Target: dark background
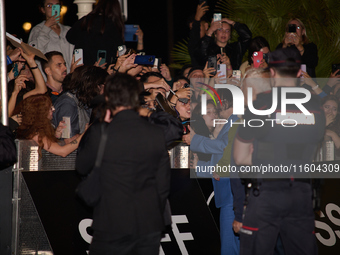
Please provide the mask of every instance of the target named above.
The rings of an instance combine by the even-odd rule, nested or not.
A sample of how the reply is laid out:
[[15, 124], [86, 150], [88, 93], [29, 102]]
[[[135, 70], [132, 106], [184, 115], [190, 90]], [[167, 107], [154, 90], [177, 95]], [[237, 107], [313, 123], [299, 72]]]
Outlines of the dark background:
[[[187, 18], [195, 13], [198, 2], [198, 0], [128, 0], [128, 17], [127, 24], [139, 24], [144, 33], [144, 47], [147, 54], [162, 58], [164, 63], [171, 64], [170, 52], [174, 44], [179, 41], [188, 37], [189, 33], [189, 29], [187, 25]], [[39, 0], [22, 0], [18, 1], [10, 0], [5, 0], [7, 32], [14, 34], [23, 39], [24, 42], [27, 42], [29, 33], [25, 32], [22, 27], [23, 23], [29, 22], [34, 26], [44, 20], [44, 16], [39, 11], [38, 4]], [[63, 5], [67, 6], [68, 10], [63, 21], [64, 25], [72, 26], [78, 18], [77, 13], [77, 5], [73, 3], [75, 0], [63, 0]], [[217, 0], [207, 0], [211, 10], [208, 15], [209, 19], [212, 17], [214, 6]]]

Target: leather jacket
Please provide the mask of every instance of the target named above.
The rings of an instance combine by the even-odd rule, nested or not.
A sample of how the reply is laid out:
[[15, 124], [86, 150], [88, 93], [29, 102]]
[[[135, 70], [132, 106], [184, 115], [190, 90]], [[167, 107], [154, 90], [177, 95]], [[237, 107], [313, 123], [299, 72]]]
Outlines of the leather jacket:
[[[229, 44], [229, 42], [224, 48], [226, 53], [230, 60], [233, 69], [235, 70], [239, 69], [240, 65], [241, 65], [243, 56], [248, 48], [252, 37], [252, 34], [247, 25], [240, 23], [236, 22], [233, 27], [235, 29], [239, 36], [237, 41]], [[202, 38], [201, 45], [201, 50], [200, 50], [204, 60], [203, 67], [209, 56], [216, 55], [221, 53], [221, 48], [215, 43], [215, 39], [206, 35]]]

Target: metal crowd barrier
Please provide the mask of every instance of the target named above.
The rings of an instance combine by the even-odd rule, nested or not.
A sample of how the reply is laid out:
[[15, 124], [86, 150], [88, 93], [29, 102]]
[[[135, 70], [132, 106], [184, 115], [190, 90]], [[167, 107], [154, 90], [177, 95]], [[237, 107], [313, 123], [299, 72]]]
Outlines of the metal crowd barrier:
[[[12, 223], [12, 254], [39, 254], [50, 255], [54, 253], [36, 208], [33, 200], [22, 173], [26, 171], [52, 171], [75, 170], [76, 151], [64, 158], [50, 153], [42, 149], [42, 157], [39, 161], [38, 145], [34, 141], [24, 140], [16, 140], [18, 155], [18, 162], [14, 165], [13, 172], [13, 200]], [[179, 145], [169, 151], [170, 160], [172, 168], [189, 168], [189, 146], [183, 146]]]
[[75, 166], [76, 151], [64, 158], [50, 153], [42, 149], [42, 157], [39, 161], [38, 145], [33, 141], [25, 140], [16, 140], [18, 155], [18, 162], [14, 165], [13, 172], [13, 200], [12, 223], [12, 254], [37, 254], [52, 255], [53, 252], [47, 236], [31, 196], [21, 172], [24, 171], [51, 171], [74, 170]]

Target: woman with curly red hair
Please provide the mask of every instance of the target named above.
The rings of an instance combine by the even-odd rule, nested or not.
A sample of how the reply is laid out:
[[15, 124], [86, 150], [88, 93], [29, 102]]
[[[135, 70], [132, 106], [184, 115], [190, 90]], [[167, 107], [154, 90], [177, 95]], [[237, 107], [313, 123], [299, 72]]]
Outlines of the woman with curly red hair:
[[41, 149], [44, 149], [52, 153], [60, 156], [65, 157], [72, 152], [77, 149], [83, 134], [68, 144], [62, 146], [57, 143], [57, 139], [55, 136], [55, 131], [51, 123], [53, 113], [54, 109], [52, 102], [49, 96], [40, 94], [38, 95], [30, 96], [24, 100], [21, 111], [22, 115], [22, 123], [19, 127], [17, 131], [17, 139], [27, 139], [34, 140], [39, 146], [39, 153], [41, 156]]

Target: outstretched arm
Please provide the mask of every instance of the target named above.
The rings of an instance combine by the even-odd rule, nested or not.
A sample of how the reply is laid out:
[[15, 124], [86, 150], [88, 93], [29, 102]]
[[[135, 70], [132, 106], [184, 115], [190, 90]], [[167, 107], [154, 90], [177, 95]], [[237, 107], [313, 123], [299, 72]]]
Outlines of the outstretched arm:
[[27, 49], [25, 49], [25, 52], [20, 48], [21, 55], [24, 57], [28, 64], [31, 70], [35, 80], [35, 88], [24, 95], [24, 99], [32, 95], [39, 94], [43, 94], [47, 92], [47, 88], [43, 77], [40, 70], [37, 65], [34, 59], [35, 55]]

